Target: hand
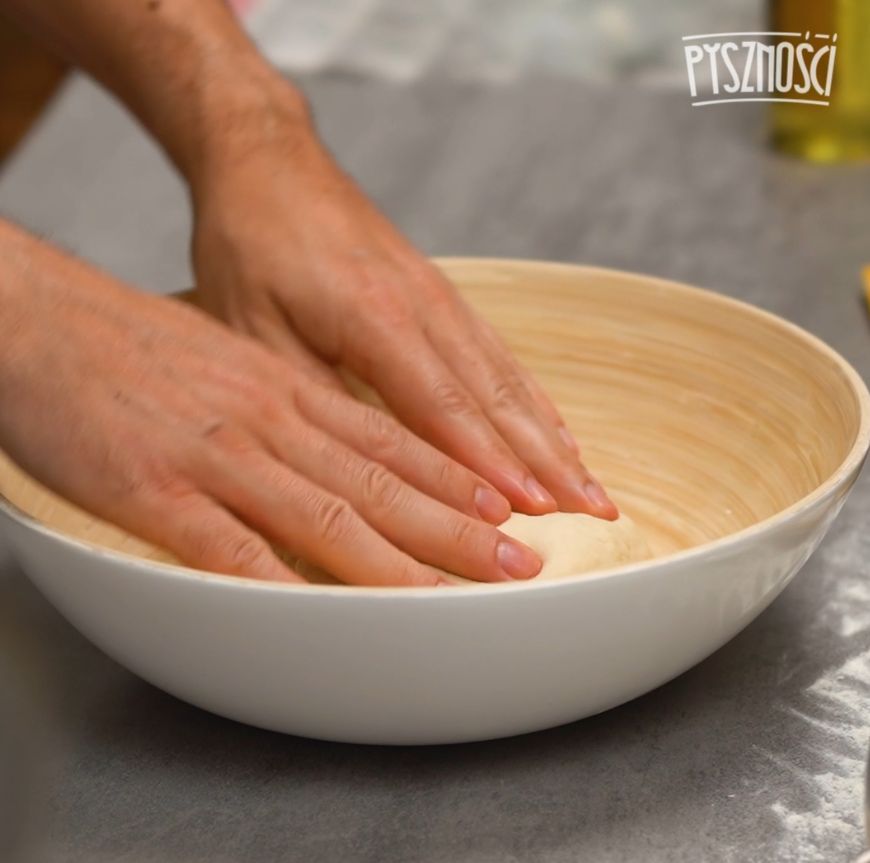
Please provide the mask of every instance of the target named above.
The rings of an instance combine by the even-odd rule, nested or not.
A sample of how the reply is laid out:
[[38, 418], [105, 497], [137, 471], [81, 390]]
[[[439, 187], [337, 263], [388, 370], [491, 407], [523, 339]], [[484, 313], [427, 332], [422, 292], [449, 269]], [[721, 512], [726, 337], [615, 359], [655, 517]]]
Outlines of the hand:
[[261, 111], [245, 129], [242, 148], [231, 130], [221, 137], [223, 154], [213, 141], [209, 163], [193, 185], [196, 220], [193, 254], [199, 289], [208, 309], [237, 329], [257, 337], [327, 386], [339, 386], [332, 366], [341, 363], [374, 387], [395, 415], [412, 431], [493, 484], [517, 510], [537, 514], [559, 509], [615, 518], [618, 511], [579, 460], [579, 451], [552, 404], [528, 372], [519, 365], [491, 328], [468, 308], [449, 281], [399, 234], [325, 152], [294, 100], [291, 111]]
[[444, 581], [433, 566], [487, 582], [534, 576], [542, 565], [533, 552], [493, 527], [509, 515], [509, 504], [491, 486], [377, 410], [310, 379], [289, 361], [191, 307], [170, 299], [139, 294], [0, 221], [0, 303], [0, 445], [31, 475], [82, 507], [174, 552], [185, 563], [213, 571], [274, 580], [302, 580], [278, 559], [263, 536], [347, 582], [372, 585], [434, 585]]

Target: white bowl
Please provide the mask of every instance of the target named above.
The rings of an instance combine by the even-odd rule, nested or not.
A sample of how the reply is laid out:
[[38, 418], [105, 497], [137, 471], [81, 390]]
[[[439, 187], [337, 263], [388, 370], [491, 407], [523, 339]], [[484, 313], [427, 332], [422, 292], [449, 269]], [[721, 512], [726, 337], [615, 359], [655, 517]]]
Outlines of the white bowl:
[[774, 316], [715, 294], [648, 277], [558, 264], [455, 260], [440, 263], [473, 303], [487, 315], [555, 396], [584, 445], [584, 457], [651, 540], [656, 560], [550, 583], [478, 585], [453, 589], [405, 589], [278, 585], [195, 571], [170, 563], [168, 555], [99, 522], [44, 490], [6, 461], [0, 465], [0, 522], [12, 550], [35, 584], [77, 628], [117, 661], [165, 691], [213, 712], [264, 728], [324, 739], [381, 744], [445, 743], [493, 738], [547, 728], [608, 709], [658, 686], [704, 658], [738, 632], [777, 596], [821, 540], [859, 472], [870, 441], [868, 391], [852, 367], [819, 340]]

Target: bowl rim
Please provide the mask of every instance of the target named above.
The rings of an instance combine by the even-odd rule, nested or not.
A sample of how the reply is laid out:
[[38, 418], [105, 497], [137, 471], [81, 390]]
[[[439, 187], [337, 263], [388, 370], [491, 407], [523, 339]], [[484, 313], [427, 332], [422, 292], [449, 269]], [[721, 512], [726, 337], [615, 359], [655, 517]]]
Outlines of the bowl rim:
[[858, 408], [858, 426], [853, 443], [837, 468], [817, 487], [787, 507], [753, 524], [714, 540], [649, 560], [583, 573], [552, 581], [474, 582], [455, 590], [433, 587], [368, 586], [267, 581], [207, 571], [169, 562], [154, 560], [92, 543], [52, 528], [22, 510], [0, 492], [0, 514], [28, 529], [84, 553], [111, 560], [158, 577], [210, 584], [230, 589], [261, 590], [288, 595], [314, 597], [333, 596], [359, 600], [363, 597], [414, 600], [424, 597], [478, 597], [526, 591], [557, 590], [655, 571], [728, 550], [782, 525], [823, 501], [859, 472], [870, 447], [870, 392], [857, 370], [834, 348], [802, 327], [770, 311], [713, 290], [651, 275], [598, 266], [524, 258], [441, 256], [431, 260], [440, 269], [456, 265], [496, 269], [533, 267], [554, 271], [560, 270], [586, 276], [614, 276], [692, 295], [701, 295], [705, 301], [738, 310], [774, 325], [830, 360], [846, 378]]

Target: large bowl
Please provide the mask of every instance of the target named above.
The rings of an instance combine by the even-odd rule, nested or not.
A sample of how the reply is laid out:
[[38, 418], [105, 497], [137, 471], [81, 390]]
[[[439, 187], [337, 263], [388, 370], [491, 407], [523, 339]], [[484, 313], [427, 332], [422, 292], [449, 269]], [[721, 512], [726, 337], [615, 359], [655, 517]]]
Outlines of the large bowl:
[[39, 588], [76, 627], [117, 661], [162, 689], [205, 709], [265, 728], [325, 739], [392, 744], [460, 742], [517, 734], [573, 721], [634, 698], [686, 670], [730, 639], [777, 596], [819, 543], [855, 481], [868, 448], [868, 392], [856, 372], [821, 341], [773, 315], [713, 293], [649, 277], [575, 266], [519, 261], [447, 260], [440, 264], [551, 392], [583, 446], [585, 460], [645, 532], [657, 557], [653, 561], [547, 583], [477, 585], [446, 590], [283, 585], [203, 573], [173, 564], [169, 555], [86, 515], [43, 489], [4, 460], [0, 465], [1, 525], [18, 560]]

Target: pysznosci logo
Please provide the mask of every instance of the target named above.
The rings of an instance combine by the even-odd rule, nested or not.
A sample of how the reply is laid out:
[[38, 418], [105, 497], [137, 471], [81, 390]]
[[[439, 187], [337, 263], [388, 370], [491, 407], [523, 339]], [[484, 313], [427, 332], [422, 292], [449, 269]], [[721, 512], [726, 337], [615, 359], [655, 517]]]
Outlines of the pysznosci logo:
[[795, 102], [821, 106], [829, 105], [835, 65], [837, 34], [762, 31], [756, 32], [720, 33], [683, 36], [684, 49], [692, 107], [738, 102]]

